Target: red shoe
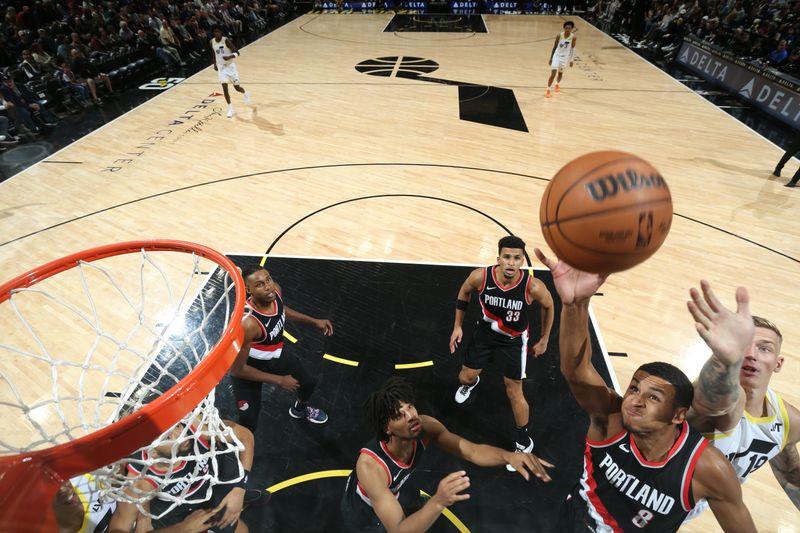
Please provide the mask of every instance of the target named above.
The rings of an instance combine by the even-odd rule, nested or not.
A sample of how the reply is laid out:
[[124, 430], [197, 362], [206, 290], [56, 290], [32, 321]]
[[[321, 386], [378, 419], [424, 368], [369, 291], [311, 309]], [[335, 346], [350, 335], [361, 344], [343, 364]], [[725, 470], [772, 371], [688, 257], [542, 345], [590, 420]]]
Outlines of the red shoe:
[[560, 89], [558, 84], [556, 84], [555, 87], [555, 92], [558, 93]]
[[545, 96], [545, 98], [550, 98], [551, 96], [551, 94], [550, 89], [547, 89]]

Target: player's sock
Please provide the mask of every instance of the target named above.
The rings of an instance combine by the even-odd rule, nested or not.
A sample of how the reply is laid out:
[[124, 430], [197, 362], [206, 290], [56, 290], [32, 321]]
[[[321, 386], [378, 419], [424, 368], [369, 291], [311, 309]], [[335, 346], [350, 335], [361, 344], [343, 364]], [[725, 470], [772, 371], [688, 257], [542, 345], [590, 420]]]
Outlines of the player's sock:
[[228, 104], [228, 106], [227, 117], [230, 118], [234, 116], [234, 109], [233, 104]]

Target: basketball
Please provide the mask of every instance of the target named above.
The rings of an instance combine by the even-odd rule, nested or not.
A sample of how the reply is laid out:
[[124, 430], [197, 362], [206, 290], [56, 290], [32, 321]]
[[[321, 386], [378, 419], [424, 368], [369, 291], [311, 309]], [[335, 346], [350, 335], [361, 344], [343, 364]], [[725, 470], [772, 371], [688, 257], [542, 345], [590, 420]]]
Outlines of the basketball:
[[673, 212], [671, 196], [667, 183], [658, 171], [646, 161], [629, 153], [614, 151], [601, 151], [586, 154], [570, 162], [558, 171], [545, 190], [540, 206], [540, 222], [545, 240], [557, 257], [574, 267], [587, 272], [608, 273], [623, 271], [641, 263], [657, 251], [667, 237], [671, 224]]

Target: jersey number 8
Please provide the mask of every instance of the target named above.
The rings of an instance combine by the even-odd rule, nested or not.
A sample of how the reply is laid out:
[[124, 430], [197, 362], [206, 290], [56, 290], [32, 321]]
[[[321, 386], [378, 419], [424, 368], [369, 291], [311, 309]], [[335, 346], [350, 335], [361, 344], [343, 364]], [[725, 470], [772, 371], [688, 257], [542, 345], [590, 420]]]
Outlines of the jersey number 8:
[[639, 528], [643, 528], [647, 526], [654, 516], [652, 512], [646, 509], [642, 509], [633, 517], [632, 521], [635, 526]]

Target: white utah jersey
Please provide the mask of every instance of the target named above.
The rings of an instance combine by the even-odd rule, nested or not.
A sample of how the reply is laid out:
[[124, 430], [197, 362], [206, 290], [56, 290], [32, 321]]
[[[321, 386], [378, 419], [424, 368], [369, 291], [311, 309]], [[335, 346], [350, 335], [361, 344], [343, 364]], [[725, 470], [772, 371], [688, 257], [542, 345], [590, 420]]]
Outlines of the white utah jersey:
[[227, 38], [223, 36], [220, 42], [212, 38], [210, 42], [215, 54], [216, 66], [221, 67], [229, 65], [233, 63], [233, 59], [228, 60], [224, 60], [223, 57], [232, 55], [233, 53], [227, 45]]
[[767, 415], [763, 417], [755, 417], [744, 411], [739, 423], [732, 429], [726, 432], [715, 431], [704, 436], [710, 440], [712, 445], [723, 453], [732, 464], [737, 475], [742, 483], [748, 475], [765, 464], [784, 449], [789, 432], [789, 419], [783, 399], [774, 391], [768, 389], [765, 398]]
[[564, 32], [559, 33], [559, 40], [553, 56], [568, 57], [572, 49], [572, 45], [574, 37], [574, 33], [570, 33], [569, 37], [565, 37]]
[[[753, 472], [765, 464], [784, 449], [789, 433], [789, 417], [783, 400], [774, 390], [768, 389], [765, 398], [767, 415], [763, 417], [754, 417], [745, 410], [737, 426], [726, 432], [716, 431], [704, 435], [714, 447], [723, 453], [732, 465], [741, 483]], [[707, 503], [702, 499], [687, 519], [693, 519], [707, 508]]]
[[111, 517], [116, 509], [116, 502], [107, 498], [102, 498], [94, 477], [89, 473], [69, 479], [76, 493], [84, 508], [84, 517], [82, 525], [77, 533], [98, 533], [107, 532]]

